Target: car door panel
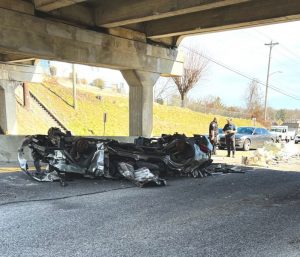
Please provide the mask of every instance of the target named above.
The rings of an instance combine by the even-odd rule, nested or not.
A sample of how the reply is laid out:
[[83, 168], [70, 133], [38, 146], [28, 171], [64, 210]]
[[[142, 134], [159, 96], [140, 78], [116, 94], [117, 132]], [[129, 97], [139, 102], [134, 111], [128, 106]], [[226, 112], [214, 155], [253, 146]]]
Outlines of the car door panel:
[[255, 135], [257, 138], [257, 148], [263, 147], [264, 143], [264, 139], [262, 133], [262, 129], [260, 128], [256, 128], [255, 133], [257, 134]]
[[272, 140], [271, 134], [265, 129], [262, 129], [263, 143], [267, 142], [271, 142]]

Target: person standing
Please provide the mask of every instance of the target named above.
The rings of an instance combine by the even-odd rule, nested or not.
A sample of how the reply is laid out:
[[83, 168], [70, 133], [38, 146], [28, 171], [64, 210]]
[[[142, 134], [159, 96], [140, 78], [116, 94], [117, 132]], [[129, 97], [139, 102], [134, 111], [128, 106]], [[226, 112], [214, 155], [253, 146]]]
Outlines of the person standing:
[[233, 123], [231, 118], [228, 118], [227, 121], [227, 125], [226, 123], [223, 129], [225, 136], [226, 145], [227, 149], [227, 157], [230, 157], [231, 150], [232, 152], [232, 156], [234, 159], [235, 155], [235, 139], [236, 127]]
[[215, 155], [216, 153], [217, 138], [218, 134], [218, 126], [217, 119], [215, 116], [213, 120], [210, 124], [209, 127], [209, 138], [211, 143], [213, 147], [212, 154]]

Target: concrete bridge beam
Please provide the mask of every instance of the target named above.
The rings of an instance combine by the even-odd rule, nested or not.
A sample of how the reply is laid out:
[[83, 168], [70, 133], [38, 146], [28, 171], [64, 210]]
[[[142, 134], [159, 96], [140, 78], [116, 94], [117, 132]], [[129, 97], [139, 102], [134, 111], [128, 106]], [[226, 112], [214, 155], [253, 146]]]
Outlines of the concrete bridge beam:
[[158, 73], [170, 74], [173, 70], [173, 66], [179, 66], [183, 64], [176, 61], [177, 54], [177, 50], [165, 47], [153, 45], [142, 42], [127, 39], [73, 26], [56, 21], [52, 21], [0, 8], [0, 50], [18, 55], [33, 57], [39, 59], [53, 60], [117, 69], [132, 69], [141, 70]]
[[143, 136], [147, 137], [151, 136], [152, 131], [153, 127], [153, 87], [155, 83], [159, 77], [159, 74], [135, 70], [125, 70], [121, 71], [124, 78], [127, 82], [129, 86], [129, 136]]
[[3, 130], [5, 134], [10, 134], [12, 135], [17, 134], [17, 128], [16, 107], [15, 90], [18, 84], [18, 82], [14, 81], [4, 80], [0, 80], [0, 126], [2, 130]]
[[87, 1], [85, 0], [34, 0], [35, 6], [38, 10], [46, 12], [61, 8], [79, 3]]

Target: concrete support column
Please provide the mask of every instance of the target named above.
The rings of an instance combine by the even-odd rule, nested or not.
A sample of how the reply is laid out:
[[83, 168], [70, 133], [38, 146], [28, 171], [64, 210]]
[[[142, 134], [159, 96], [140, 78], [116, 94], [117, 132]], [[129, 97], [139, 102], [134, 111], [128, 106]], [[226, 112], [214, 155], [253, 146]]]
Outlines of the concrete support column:
[[147, 137], [151, 136], [152, 131], [153, 127], [153, 87], [155, 83], [159, 77], [159, 74], [142, 71], [134, 70], [125, 70], [121, 71], [124, 78], [127, 82], [129, 86], [129, 136], [143, 136]]
[[17, 85], [17, 82], [13, 81], [4, 80], [0, 80], [0, 126], [4, 133], [7, 134], [17, 134], [17, 127], [16, 108], [15, 89]]
[[24, 82], [23, 85], [23, 104], [26, 109], [30, 109], [30, 100], [29, 85], [27, 82]]

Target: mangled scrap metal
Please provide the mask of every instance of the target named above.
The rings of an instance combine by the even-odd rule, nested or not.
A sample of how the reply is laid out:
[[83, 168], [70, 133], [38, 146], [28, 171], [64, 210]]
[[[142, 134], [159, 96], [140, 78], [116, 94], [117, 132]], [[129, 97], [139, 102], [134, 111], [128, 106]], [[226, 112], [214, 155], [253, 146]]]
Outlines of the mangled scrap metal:
[[[64, 134], [59, 128], [50, 128], [47, 135], [40, 135], [28, 136], [24, 141], [18, 152], [19, 165], [24, 172], [37, 181], [54, 181], [59, 180], [63, 186], [70, 175], [79, 174], [85, 177], [96, 178], [125, 178], [133, 182], [140, 187], [151, 184], [156, 185], [166, 185], [165, 179], [160, 178], [172, 175], [181, 175], [197, 177], [203, 177], [207, 175], [205, 168], [209, 166], [212, 162], [210, 158], [210, 146], [206, 136], [196, 135], [191, 138], [179, 134], [169, 135], [163, 135], [158, 138], [137, 138], [134, 143], [121, 143], [117, 141], [106, 139], [106, 140], [88, 137], [73, 137], [70, 132]], [[25, 158], [24, 150], [26, 147], [30, 148], [33, 161], [34, 169], [29, 169], [29, 163]]]

